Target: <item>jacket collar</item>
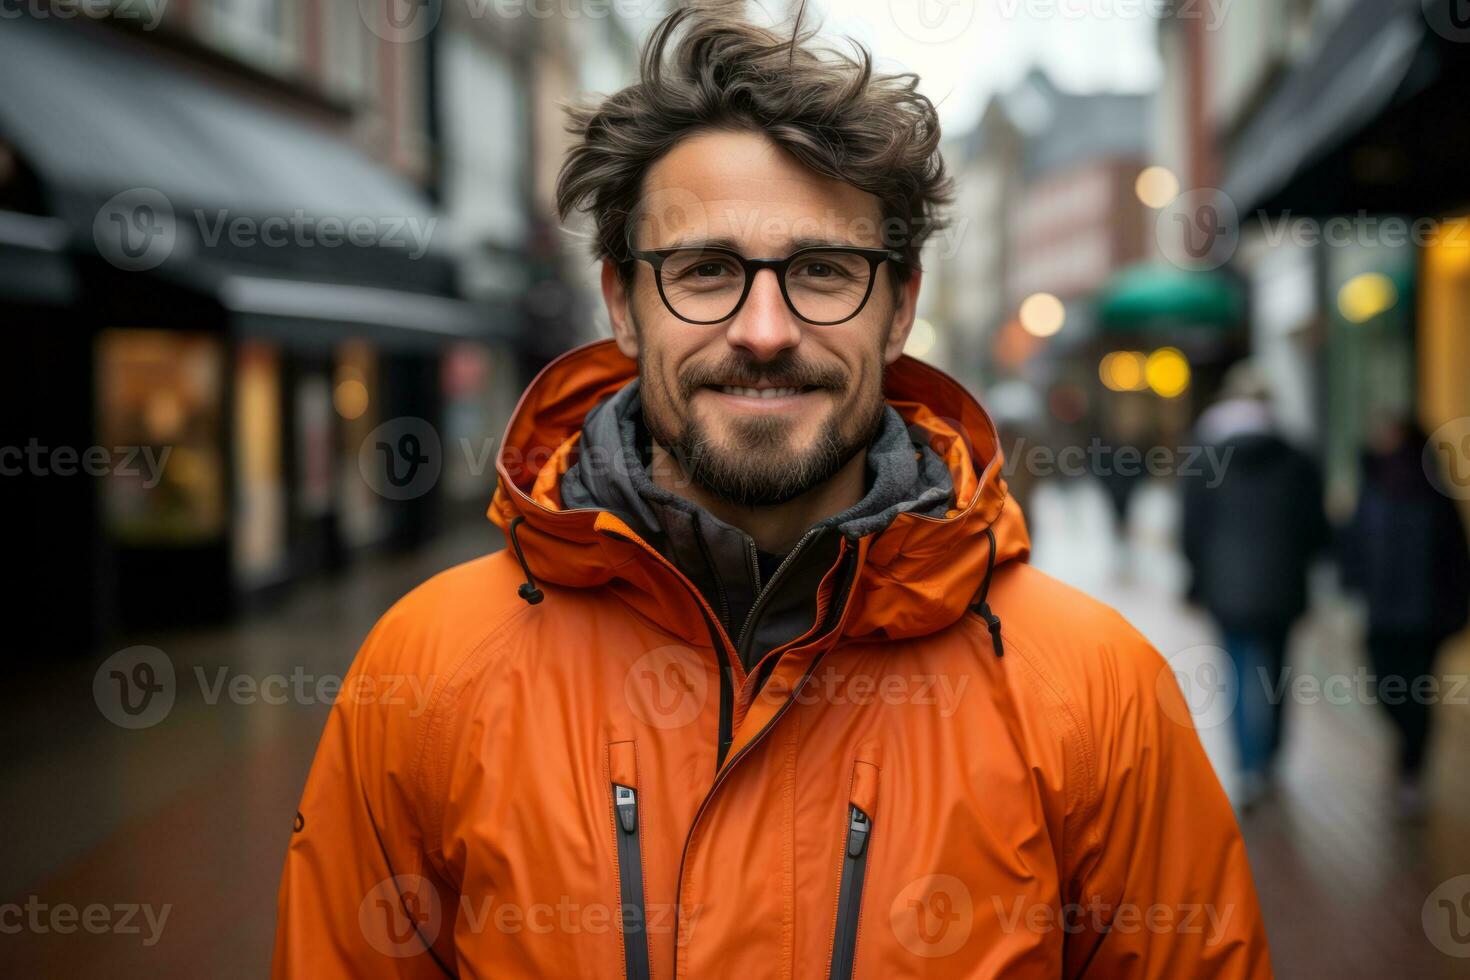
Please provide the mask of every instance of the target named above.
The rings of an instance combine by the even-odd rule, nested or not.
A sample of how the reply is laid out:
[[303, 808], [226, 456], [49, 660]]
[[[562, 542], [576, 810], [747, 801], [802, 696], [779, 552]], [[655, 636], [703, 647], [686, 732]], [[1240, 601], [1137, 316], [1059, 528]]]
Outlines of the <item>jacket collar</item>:
[[[961, 385], [938, 370], [905, 355], [887, 369], [884, 394], [917, 440], [923, 438], [948, 469], [954, 489], [953, 506], [943, 514], [899, 513], [880, 530], [868, 534], [843, 630], [849, 636], [874, 634], [894, 638], [922, 635], [944, 628], [962, 615], [982, 583], [990, 551], [985, 529], [994, 529], [996, 563], [1027, 559], [1029, 544], [1022, 515], [1006, 494], [998, 436], [989, 416]], [[504, 530], [517, 517], [524, 518], [517, 535], [536, 578], [572, 588], [607, 586], [645, 615], [672, 626], [692, 642], [709, 642], [703, 618], [714, 610], [670, 580], [670, 564], [625, 519], [605, 509], [563, 507], [560, 483], [576, 460], [588, 412], [636, 378], [638, 368], [609, 339], [577, 348], [548, 365], [524, 392], [508, 424], [496, 462], [500, 482], [490, 507], [490, 518]]]

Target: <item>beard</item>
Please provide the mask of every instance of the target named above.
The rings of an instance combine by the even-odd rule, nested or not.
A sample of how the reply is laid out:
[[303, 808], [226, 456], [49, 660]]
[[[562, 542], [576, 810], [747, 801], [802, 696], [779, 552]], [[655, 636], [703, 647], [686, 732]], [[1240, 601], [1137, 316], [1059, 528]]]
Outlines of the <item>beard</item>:
[[[885, 404], [882, 398], [881, 372], [871, 397], [854, 406], [842, 402], [850, 381], [838, 368], [821, 368], [798, 361], [789, 350], [775, 360], [760, 362], [735, 355], [716, 365], [691, 367], [678, 379], [676, 392], [671, 392], [640, 362], [644, 422], [652, 438], [672, 456], [690, 482], [731, 505], [748, 508], [776, 506], [794, 499], [827, 482], [873, 441], [882, 426]], [[727, 419], [724, 439], [717, 439], [689, 407], [692, 396], [708, 384], [731, 384], [752, 387], [762, 383], [828, 391], [836, 401], [813, 444], [792, 446], [791, 433], [797, 423], [777, 414]]]

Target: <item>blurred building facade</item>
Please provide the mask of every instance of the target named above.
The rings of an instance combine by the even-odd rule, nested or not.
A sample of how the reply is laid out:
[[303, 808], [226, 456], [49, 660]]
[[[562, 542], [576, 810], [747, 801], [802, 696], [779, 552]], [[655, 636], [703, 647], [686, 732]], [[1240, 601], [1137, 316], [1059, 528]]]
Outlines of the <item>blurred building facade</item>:
[[1241, 0], [1213, 27], [1180, 4], [1159, 27], [1165, 74], [1155, 129], [1157, 159], [1183, 178], [1186, 226], [1198, 227], [1201, 206], [1225, 212], [1219, 227], [1223, 245], [1204, 265], [1226, 262], [1244, 282], [1249, 301], [1250, 351], [1269, 377], [1283, 429], [1322, 454], [1332, 512], [1345, 517], [1355, 497], [1359, 454], [1377, 419], [1414, 414], [1428, 433], [1469, 414], [1470, 347], [1464, 340], [1466, 270], [1470, 268], [1470, 231], [1462, 221], [1470, 196], [1462, 179], [1470, 138], [1454, 123], [1470, 67], [1470, 35], [1450, 0]]
[[558, 148], [550, 107], [598, 66], [609, 80], [632, 66], [630, 31], [616, 18], [536, 18], [494, 5], [416, 5], [402, 18], [354, 0], [189, 0], [165, 5], [115, 5], [110, 15], [61, 17], [42, 4], [0, 22], [0, 314], [13, 327], [25, 372], [6, 397], [6, 504], [35, 572], [6, 598], [19, 620], [36, 623], [26, 638], [75, 653], [121, 625], [223, 618], [367, 551], [415, 547], [456, 515], [481, 513], [494, 481], [493, 447], [527, 370], [586, 331], [577, 298], [586, 281], [553, 233], [543, 173]]

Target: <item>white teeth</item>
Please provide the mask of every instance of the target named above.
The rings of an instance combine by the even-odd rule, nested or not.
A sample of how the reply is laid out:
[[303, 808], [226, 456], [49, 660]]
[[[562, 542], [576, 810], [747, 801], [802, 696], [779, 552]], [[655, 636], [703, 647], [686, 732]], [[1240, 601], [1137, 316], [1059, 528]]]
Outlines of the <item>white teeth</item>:
[[720, 389], [723, 393], [752, 398], [768, 399], [794, 395], [799, 393], [800, 389], [793, 387], [758, 389], [754, 388], [730, 386], [721, 386]]

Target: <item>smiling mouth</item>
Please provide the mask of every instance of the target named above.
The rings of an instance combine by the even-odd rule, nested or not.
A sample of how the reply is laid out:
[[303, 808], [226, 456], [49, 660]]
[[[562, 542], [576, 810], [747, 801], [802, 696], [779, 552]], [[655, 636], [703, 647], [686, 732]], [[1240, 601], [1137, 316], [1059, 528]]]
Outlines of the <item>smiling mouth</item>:
[[793, 386], [760, 388], [724, 385], [711, 385], [710, 388], [723, 394], [750, 398], [771, 399], [794, 396], [816, 390], [812, 387], [799, 387]]

